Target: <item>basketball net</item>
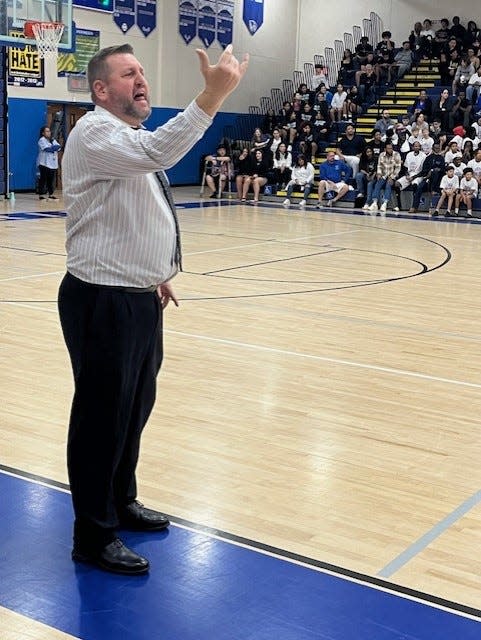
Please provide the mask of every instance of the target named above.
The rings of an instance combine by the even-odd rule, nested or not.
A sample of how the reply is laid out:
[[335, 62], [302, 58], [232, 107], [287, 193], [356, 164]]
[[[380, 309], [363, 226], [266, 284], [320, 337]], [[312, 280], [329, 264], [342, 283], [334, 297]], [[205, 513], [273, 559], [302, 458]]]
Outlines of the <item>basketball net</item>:
[[27, 37], [35, 37], [39, 57], [46, 59], [57, 59], [58, 53], [58, 46], [64, 30], [64, 24], [56, 22], [27, 21], [24, 26], [24, 32]]

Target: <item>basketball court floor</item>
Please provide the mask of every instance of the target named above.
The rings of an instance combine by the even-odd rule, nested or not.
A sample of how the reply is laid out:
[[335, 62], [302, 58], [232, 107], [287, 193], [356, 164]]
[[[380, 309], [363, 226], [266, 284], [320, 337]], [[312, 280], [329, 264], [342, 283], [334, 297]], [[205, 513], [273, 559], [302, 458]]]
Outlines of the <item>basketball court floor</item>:
[[182, 306], [166, 309], [165, 362], [159, 378], [157, 403], [144, 436], [139, 471], [139, 499], [171, 515], [173, 525], [166, 534], [122, 534], [125, 541], [152, 561], [149, 576], [130, 578], [107, 574], [70, 561], [72, 515], [65, 466], [65, 447], [72, 379], [56, 311], [56, 292], [65, 267], [63, 202], [39, 202], [33, 194], [0, 204], [0, 361], [2, 400], [0, 407], [0, 577], [0, 639], [173, 640], [396, 640], [473, 640], [481, 637], [481, 410], [480, 255], [481, 220], [430, 219], [426, 216], [367, 216], [358, 211], [282, 208], [273, 203], [241, 204], [234, 200], [199, 200], [197, 189], [174, 189], [183, 235], [185, 272], [175, 280]]

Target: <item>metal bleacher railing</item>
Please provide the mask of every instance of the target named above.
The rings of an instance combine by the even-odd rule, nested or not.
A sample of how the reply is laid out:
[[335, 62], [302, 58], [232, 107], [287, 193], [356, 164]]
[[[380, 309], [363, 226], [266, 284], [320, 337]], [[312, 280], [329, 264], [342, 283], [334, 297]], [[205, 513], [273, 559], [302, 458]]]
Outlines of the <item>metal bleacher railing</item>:
[[326, 47], [323, 55], [314, 55], [314, 63], [305, 63], [302, 70], [293, 70], [292, 79], [282, 79], [281, 88], [272, 88], [269, 96], [260, 97], [259, 106], [249, 106], [249, 113], [240, 115], [234, 125], [230, 125], [223, 130], [224, 139], [231, 139], [231, 147], [238, 148], [247, 144], [251, 139], [254, 128], [260, 126], [263, 118], [269, 109], [273, 109], [275, 113], [279, 112], [285, 101], [291, 101], [293, 96], [299, 85], [306, 83], [308, 87], [314, 73], [314, 65], [320, 65], [327, 68], [327, 74], [330, 85], [335, 87], [344, 51], [346, 48], [354, 50], [363, 35], [367, 36], [370, 42], [375, 44], [381, 40], [381, 34], [383, 30], [382, 20], [375, 12], [371, 12], [370, 17], [362, 20], [362, 26], [354, 25], [351, 33], [345, 32], [342, 40], [334, 40], [334, 47]]

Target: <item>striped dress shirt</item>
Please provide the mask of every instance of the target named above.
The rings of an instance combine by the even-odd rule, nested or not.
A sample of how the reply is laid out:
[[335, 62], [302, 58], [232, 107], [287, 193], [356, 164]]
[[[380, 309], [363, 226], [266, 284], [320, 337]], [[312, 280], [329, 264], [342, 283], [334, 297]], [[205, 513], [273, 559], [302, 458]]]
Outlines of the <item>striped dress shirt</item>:
[[202, 136], [213, 120], [193, 101], [185, 110], [153, 132], [143, 129], [135, 129], [106, 110], [98, 106], [80, 119], [70, 134], [66, 144], [62, 164], [63, 194], [67, 210], [66, 227], [67, 270], [76, 277], [86, 282], [104, 285], [143, 288], [169, 281], [177, 272], [179, 266], [175, 263], [176, 243], [175, 220], [154, 171], [171, 168], [187, 153]]

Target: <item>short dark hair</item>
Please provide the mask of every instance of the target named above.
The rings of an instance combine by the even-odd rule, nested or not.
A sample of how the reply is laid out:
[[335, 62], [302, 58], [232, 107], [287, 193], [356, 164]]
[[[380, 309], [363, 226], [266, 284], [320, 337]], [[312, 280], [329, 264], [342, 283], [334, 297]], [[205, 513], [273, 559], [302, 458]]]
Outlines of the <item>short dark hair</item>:
[[96, 80], [107, 81], [110, 71], [108, 60], [112, 56], [120, 54], [133, 54], [134, 52], [133, 47], [129, 44], [122, 44], [101, 49], [92, 57], [88, 64], [87, 71], [87, 76], [92, 100], [95, 104], [96, 100], [95, 93], [93, 89], [93, 85]]

